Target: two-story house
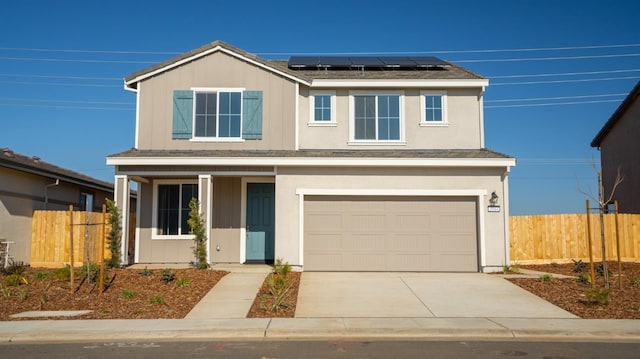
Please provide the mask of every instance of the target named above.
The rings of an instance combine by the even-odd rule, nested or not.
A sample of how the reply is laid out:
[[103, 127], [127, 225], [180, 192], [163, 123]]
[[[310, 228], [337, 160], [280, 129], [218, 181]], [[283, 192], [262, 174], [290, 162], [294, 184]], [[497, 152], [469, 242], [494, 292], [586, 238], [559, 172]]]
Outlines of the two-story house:
[[198, 197], [207, 228], [209, 262], [267, 263], [279, 258], [303, 270], [337, 271], [480, 271], [509, 264], [508, 217], [508, 174], [516, 159], [484, 148], [483, 96], [488, 80], [454, 64], [431, 57], [293, 57], [288, 61], [264, 59], [222, 42], [217, 41], [126, 77], [124, 86], [137, 95], [135, 148], [106, 158], [108, 164], [115, 165], [116, 201], [128, 214], [126, 194], [132, 180], [138, 183], [137, 229], [135, 238], [123, 238], [123, 246], [135, 239], [135, 263], [188, 262], [194, 259], [187, 221], [189, 199]]

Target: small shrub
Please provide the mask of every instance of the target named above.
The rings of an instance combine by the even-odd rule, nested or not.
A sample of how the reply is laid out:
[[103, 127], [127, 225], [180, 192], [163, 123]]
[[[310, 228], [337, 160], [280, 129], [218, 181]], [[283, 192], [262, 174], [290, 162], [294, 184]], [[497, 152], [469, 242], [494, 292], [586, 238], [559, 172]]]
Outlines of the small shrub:
[[135, 293], [131, 290], [127, 288], [124, 288], [122, 291], [122, 296], [125, 298], [130, 299], [134, 297], [135, 295]]
[[98, 309], [98, 313], [101, 314], [106, 314], [110, 313], [110, 310], [109, 310], [105, 308], [100, 308], [102, 309]]
[[29, 284], [28, 280], [26, 276], [20, 273], [14, 273], [5, 277], [5, 284], [8, 286], [18, 286], [22, 284], [27, 285]]
[[520, 268], [518, 263], [515, 264], [514, 264], [510, 267], [510, 271], [514, 273], [520, 273]]
[[503, 274], [515, 273], [519, 273], [520, 271], [519, 265], [515, 264], [511, 266], [505, 265], [503, 265], [502, 270]]
[[578, 282], [583, 283], [590, 283], [591, 281], [590, 276], [584, 273], [582, 273], [578, 276], [577, 280]]
[[70, 267], [71, 266], [67, 265], [66, 266], [59, 268], [58, 268], [53, 272], [53, 276], [57, 279], [60, 280], [65, 281], [70, 279], [71, 273]]
[[82, 277], [88, 277], [90, 282], [97, 282], [99, 278], [100, 272], [100, 266], [96, 263], [90, 263], [88, 267], [84, 264], [81, 268], [80, 275]]
[[49, 273], [47, 272], [38, 272], [36, 273], [35, 274], [35, 278], [39, 280], [43, 280], [48, 278], [49, 277]]
[[19, 296], [22, 301], [25, 301], [28, 297], [28, 291], [29, 287], [27, 285], [19, 294]]
[[155, 295], [150, 298], [150, 304], [159, 305], [160, 305], [164, 304], [164, 300], [162, 296], [158, 295]]
[[277, 259], [274, 265], [273, 272], [274, 273], [281, 276], [285, 277], [290, 273], [292, 269], [290, 264], [288, 262], [282, 263], [282, 259], [280, 258], [278, 259]]
[[20, 261], [15, 261], [12, 259], [10, 259], [6, 268], [3, 268], [2, 271], [3, 273], [8, 275], [12, 275], [16, 274], [21, 275], [25, 272], [26, 268], [24, 262]]
[[179, 287], [186, 287], [190, 285], [191, 281], [189, 278], [178, 278], [176, 281], [176, 286]]
[[[599, 276], [604, 277], [604, 266], [602, 263], [596, 268], [596, 272], [597, 272]], [[612, 271], [608, 268], [607, 267], [607, 272], [609, 277], [611, 277], [612, 273]]]
[[592, 303], [596, 303], [601, 305], [605, 305], [609, 303], [609, 298], [610, 290], [598, 287], [589, 289], [585, 292], [585, 296], [588, 302]]
[[145, 265], [145, 268], [141, 271], [138, 273], [142, 276], [151, 276], [153, 274], [153, 270], [149, 270]]
[[170, 269], [163, 269], [162, 272], [162, 281], [166, 284], [167, 284], [172, 281], [175, 280], [175, 273], [171, 272]]
[[551, 274], [545, 274], [539, 277], [542, 282], [549, 282], [553, 281], [553, 278]]
[[0, 292], [4, 298], [10, 298], [11, 294], [11, 290], [9, 287], [3, 286], [4, 285], [0, 284]]
[[637, 286], [640, 285], [640, 279], [639, 277], [635, 277], [631, 279], [631, 283], [633, 286]]
[[586, 270], [586, 266], [588, 265], [581, 260], [576, 261], [572, 259], [573, 264], [574, 262], [574, 267], [572, 271], [576, 273], [584, 273]]

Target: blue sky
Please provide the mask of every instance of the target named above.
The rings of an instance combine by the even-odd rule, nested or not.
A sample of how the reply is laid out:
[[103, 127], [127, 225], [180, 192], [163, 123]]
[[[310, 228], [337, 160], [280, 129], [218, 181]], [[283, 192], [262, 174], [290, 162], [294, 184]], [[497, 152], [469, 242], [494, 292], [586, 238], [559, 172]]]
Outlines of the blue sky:
[[266, 58], [286, 58], [293, 54], [416, 54], [437, 56], [457, 63], [491, 79], [485, 95], [486, 147], [517, 157], [518, 165], [510, 172], [511, 214], [572, 213], [584, 211], [584, 197], [577, 188], [595, 191], [595, 173], [592, 161], [599, 162], [599, 153], [588, 144], [640, 78], [640, 34], [637, 23], [640, 12], [640, 1], [619, 1], [525, 1], [355, 1], [339, 0], [284, 2], [248, 1], [129, 1], [13, 1], [3, 4], [0, 26], [0, 146], [107, 181], [113, 181], [113, 168], [105, 166], [105, 156], [129, 149], [134, 145], [135, 95], [122, 89], [122, 78], [145, 67], [219, 39]]

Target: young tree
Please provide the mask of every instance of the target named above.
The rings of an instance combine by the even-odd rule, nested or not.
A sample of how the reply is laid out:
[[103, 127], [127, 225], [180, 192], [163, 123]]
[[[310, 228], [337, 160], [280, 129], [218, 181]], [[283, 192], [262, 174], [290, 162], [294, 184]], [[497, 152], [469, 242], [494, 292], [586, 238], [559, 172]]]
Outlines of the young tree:
[[598, 193], [597, 198], [590, 193], [580, 190], [579, 191], [592, 199], [598, 204], [600, 227], [601, 248], [602, 256], [602, 268], [604, 279], [604, 285], [607, 289], [610, 287], [609, 282], [609, 273], [606, 258], [606, 243], [605, 239], [604, 216], [605, 210], [612, 201], [617, 188], [622, 182], [624, 178], [619, 167], [617, 170], [617, 174], [608, 197], [605, 198], [605, 193], [602, 178], [601, 170], [597, 169], [596, 165], [592, 162], [593, 167], [597, 175], [597, 187]]
[[193, 241], [195, 245], [193, 251], [195, 258], [195, 265], [197, 269], [205, 269], [209, 268], [209, 264], [207, 261], [207, 253], [206, 244], [207, 240], [204, 221], [199, 211], [199, 202], [196, 198], [192, 198], [189, 204], [190, 211], [187, 223], [190, 228], [190, 234], [194, 235]]
[[107, 239], [109, 242], [109, 249], [112, 257], [108, 260], [107, 265], [112, 268], [119, 267], [121, 266], [121, 257], [122, 253], [121, 248], [121, 241], [122, 233], [121, 216], [115, 202], [107, 198], [106, 200], [108, 216], [108, 222], [110, 225], [110, 229], [107, 235]]

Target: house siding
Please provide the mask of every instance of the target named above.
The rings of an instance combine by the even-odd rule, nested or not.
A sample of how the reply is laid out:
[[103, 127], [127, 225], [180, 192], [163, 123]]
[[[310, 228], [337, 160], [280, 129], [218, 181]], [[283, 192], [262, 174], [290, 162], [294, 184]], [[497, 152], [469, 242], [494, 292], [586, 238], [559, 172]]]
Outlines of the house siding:
[[[295, 85], [292, 81], [221, 52], [218, 52], [196, 60], [140, 82], [138, 87], [140, 105], [138, 123], [138, 149], [144, 149], [260, 149], [294, 149], [295, 130], [293, 125], [295, 116]], [[186, 139], [172, 139], [173, 97], [173, 90], [187, 90], [195, 87], [222, 88], [243, 88], [247, 90], [263, 91], [263, 135], [261, 140], [247, 140], [243, 142], [198, 142]]]
[[[336, 126], [318, 126], [310, 125], [311, 101], [309, 88], [303, 87], [300, 91], [300, 112], [299, 121], [301, 149], [381, 149], [385, 148], [420, 149], [473, 149], [482, 147], [479, 99], [481, 99], [479, 89], [427, 89], [431, 90], [447, 90], [447, 124], [443, 126], [420, 126], [422, 109], [420, 99], [421, 95], [419, 89], [389, 89], [381, 90], [372, 88], [356, 90], [368, 91], [395, 92], [401, 90], [404, 94], [404, 106], [402, 110], [404, 121], [404, 142], [401, 146], [397, 144], [368, 146], [360, 144], [354, 146], [349, 144], [350, 136], [350, 122], [352, 117], [349, 106], [350, 90], [336, 90]], [[323, 91], [314, 87], [313, 91]]]
[[640, 134], [640, 100], [636, 99], [602, 141], [600, 145], [602, 173], [605, 198], [609, 197], [619, 169], [624, 180], [617, 188], [613, 198], [618, 200], [620, 213], [640, 213], [640, 167], [638, 163], [638, 153], [640, 153], [640, 142], [638, 138]]

